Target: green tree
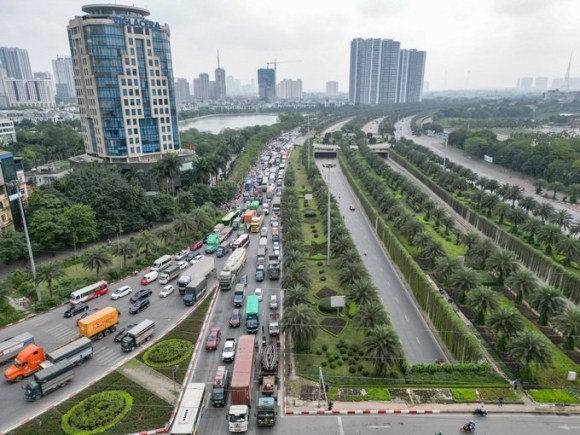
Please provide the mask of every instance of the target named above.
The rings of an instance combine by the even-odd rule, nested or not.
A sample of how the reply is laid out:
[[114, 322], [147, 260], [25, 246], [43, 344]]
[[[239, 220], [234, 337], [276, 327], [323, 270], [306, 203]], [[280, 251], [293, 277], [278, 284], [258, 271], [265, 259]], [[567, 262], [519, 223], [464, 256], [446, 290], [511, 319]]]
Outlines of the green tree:
[[508, 350], [511, 355], [518, 360], [523, 363], [525, 369], [525, 373], [529, 375], [531, 366], [533, 364], [543, 368], [547, 368], [551, 366], [553, 361], [553, 354], [550, 346], [550, 342], [542, 335], [538, 333], [525, 330], [522, 334], [515, 338], [508, 346]]
[[566, 337], [565, 346], [568, 350], [574, 350], [580, 338], [580, 308], [575, 306], [566, 306], [560, 315], [555, 319], [555, 323], [562, 334]]
[[557, 225], [549, 224], [542, 227], [539, 232], [539, 236], [544, 246], [544, 250], [547, 255], [551, 255], [552, 253], [553, 247], [557, 246], [563, 236], [560, 229]]
[[152, 203], [152, 207], [158, 220], [162, 220], [167, 221], [174, 217], [178, 214], [178, 203], [171, 195], [158, 192], [158, 193], [150, 198], [150, 202]]
[[148, 231], [144, 231], [135, 239], [136, 245], [138, 249], [143, 249], [147, 258], [150, 254], [151, 249], [155, 247], [157, 242], [156, 238], [154, 234]]
[[370, 359], [376, 370], [379, 375], [385, 375], [389, 367], [393, 367], [402, 364], [404, 356], [401, 344], [397, 335], [392, 326], [384, 324], [376, 327], [369, 332], [363, 343], [364, 348], [363, 351], [366, 357]]
[[365, 335], [367, 335], [379, 325], [390, 325], [389, 317], [382, 304], [375, 301], [371, 301], [360, 306], [358, 311], [354, 318], [355, 323], [363, 330]]
[[545, 187], [549, 184], [548, 183], [546, 180], [540, 179], [536, 179], [533, 183], [536, 189], [535, 188], [535, 193], [538, 195], [540, 195]]
[[177, 239], [177, 235], [174, 229], [174, 226], [165, 226], [160, 228], [154, 232], [154, 236], [163, 243], [166, 247], [168, 246]]
[[94, 211], [90, 206], [83, 204], [75, 204], [65, 210], [64, 215], [70, 234], [71, 241], [69, 241], [74, 247], [76, 252], [76, 245], [94, 241], [98, 237], [96, 215]]
[[137, 248], [133, 242], [129, 240], [120, 240], [112, 246], [113, 250], [113, 254], [118, 256], [122, 256], [123, 260], [123, 268], [126, 269], [127, 267], [127, 257], [135, 255], [137, 252]]
[[510, 307], [501, 306], [489, 316], [487, 322], [491, 328], [498, 336], [498, 341], [497, 346], [499, 351], [504, 351], [510, 338], [519, 335], [524, 329], [524, 323], [520, 313]]
[[360, 306], [373, 301], [378, 301], [378, 292], [371, 279], [367, 278], [361, 278], [354, 281], [349, 287], [347, 291], [346, 297], [349, 302], [355, 303]]
[[502, 249], [494, 252], [486, 261], [486, 269], [497, 274], [497, 283], [499, 286], [503, 286], [505, 277], [508, 277], [518, 270], [520, 267], [517, 256], [511, 251], [506, 249]]
[[26, 242], [24, 233], [18, 232], [11, 230], [0, 231], [0, 261], [7, 262], [27, 258], [28, 255]]
[[304, 304], [310, 305], [310, 296], [308, 288], [301, 285], [297, 285], [292, 288], [285, 290], [284, 295], [284, 304], [286, 308], [292, 306]]
[[473, 323], [479, 324], [483, 324], [487, 315], [499, 307], [499, 300], [498, 295], [489, 288], [489, 287], [481, 285], [468, 292], [466, 300], [468, 305], [475, 311], [476, 315]]
[[43, 262], [38, 264], [36, 270], [36, 277], [39, 282], [45, 282], [48, 288], [50, 297], [54, 296], [53, 295], [53, 282], [58, 280], [66, 276], [66, 273], [62, 264], [62, 263], [55, 261], [48, 262]]
[[187, 214], [181, 213], [176, 219], [174, 225], [174, 232], [180, 237], [184, 239], [189, 239], [194, 233], [196, 229], [196, 223], [193, 216], [191, 214]]
[[289, 336], [295, 345], [297, 350], [301, 350], [308, 349], [312, 341], [316, 338], [318, 330], [316, 313], [314, 311], [311, 306], [304, 304], [292, 305], [285, 310], [281, 323], [282, 330]]
[[451, 256], [445, 256], [443, 257], [438, 257], [436, 260], [434, 272], [439, 278], [441, 282], [446, 283], [451, 275], [460, 270], [463, 266], [463, 261], [459, 257]]
[[549, 319], [560, 314], [565, 306], [565, 302], [561, 295], [561, 292], [554, 287], [549, 285], [547, 286], [541, 287], [534, 292], [531, 296], [531, 305], [540, 313], [539, 324], [543, 326], [547, 325]]
[[527, 269], [521, 268], [516, 271], [506, 279], [506, 286], [516, 292], [516, 303], [521, 304], [524, 297], [528, 298], [537, 288], [537, 281], [534, 274]]
[[474, 288], [478, 287], [481, 283], [481, 277], [475, 270], [467, 267], [464, 267], [451, 275], [449, 279], [449, 286], [454, 292], [454, 294], [458, 299], [460, 303], [464, 304], [465, 302], [466, 293]]
[[364, 278], [368, 278], [368, 273], [363, 263], [356, 261], [358, 262], [352, 262], [344, 268], [339, 271], [338, 276], [339, 282], [344, 286], [349, 286], [358, 280]]
[[101, 246], [101, 247], [90, 248], [83, 253], [83, 268], [93, 271], [94, 269], [96, 272], [96, 276], [97, 280], [99, 279], [101, 268], [109, 266], [112, 264], [112, 257], [107, 248]]
[[61, 211], [47, 209], [35, 211], [30, 223], [29, 230], [30, 238], [46, 250], [53, 252], [66, 246], [70, 236], [68, 225], [68, 221]]
[[572, 261], [578, 263], [580, 260], [580, 240], [570, 237], [562, 237], [558, 243], [556, 247], [557, 252], [565, 257], [564, 260], [564, 265], [568, 267], [570, 266]]
[[479, 263], [483, 267], [486, 263], [488, 258], [494, 254], [498, 249], [494, 242], [489, 238], [485, 237], [477, 242], [472, 248], [470, 253]]
[[191, 192], [182, 190], [178, 192], [177, 197], [178, 209], [179, 213], [189, 213], [194, 209], [195, 205], [195, 197]]

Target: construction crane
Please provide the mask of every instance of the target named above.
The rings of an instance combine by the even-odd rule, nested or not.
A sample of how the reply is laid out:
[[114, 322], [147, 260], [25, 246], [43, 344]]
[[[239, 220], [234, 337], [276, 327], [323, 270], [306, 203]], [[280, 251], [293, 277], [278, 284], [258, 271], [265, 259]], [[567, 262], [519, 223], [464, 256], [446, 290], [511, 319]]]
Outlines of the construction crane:
[[268, 69], [269, 67], [269, 66], [273, 64], [274, 65], [274, 69], [276, 70], [277, 64], [280, 63], [288, 63], [301, 62], [300, 60], [282, 61], [278, 61], [275, 59], [274, 61], [270, 62], [266, 62]]

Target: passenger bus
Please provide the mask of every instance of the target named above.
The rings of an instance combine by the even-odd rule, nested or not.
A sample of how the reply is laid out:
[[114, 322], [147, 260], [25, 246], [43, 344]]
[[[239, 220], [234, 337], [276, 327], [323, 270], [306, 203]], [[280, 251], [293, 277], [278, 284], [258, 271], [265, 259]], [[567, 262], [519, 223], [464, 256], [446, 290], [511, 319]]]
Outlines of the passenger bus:
[[248, 233], [245, 233], [240, 236], [233, 242], [232, 247], [232, 251], [238, 248], [243, 248], [248, 246], [250, 242], [250, 237]]
[[103, 280], [96, 283], [78, 290], [71, 293], [69, 302], [73, 305], [76, 305], [81, 302], [86, 302], [93, 299], [101, 296], [107, 294], [109, 290], [108, 285], [106, 281]]
[[177, 411], [175, 417], [170, 433], [172, 435], [197, 435], [199, 427], [205, 407], [206, 395], [206, 388], [204, 383], [190, 383], [186, 388]]
[[231, 226], [233, 225], [233, 221], [240, 215], [239, 211], [233, 211], [229, 213], [223, 218], [222, 217], [221, 223], [225, 226]]

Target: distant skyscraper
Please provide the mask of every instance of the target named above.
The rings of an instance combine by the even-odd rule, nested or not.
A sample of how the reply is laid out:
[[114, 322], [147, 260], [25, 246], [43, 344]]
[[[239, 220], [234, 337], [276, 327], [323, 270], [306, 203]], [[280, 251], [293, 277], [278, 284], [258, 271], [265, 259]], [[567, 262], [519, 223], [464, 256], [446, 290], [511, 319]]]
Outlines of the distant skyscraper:
[[534, 81], [534, 90], [537, 90], [542, 91], [547, 90], [548, 82], [548, 78], [546, 77], [536, 77]]
[[226, 74], [224, 69], [220, 67], [219, 54], [218, 51], [218, 55], [217, 59], [218, 63], [218, 68], [215, 69], [215, 98], [218, 100], [226, 100]]
[[257, 75], [258, 81], [258, 88], [259, 98], [263, 100], [270, 100], [276, 98], [276, 74], [275, 69], [261, 68], [263, 69], [258, 69]]
[[326, 83], [326, 97], [331, 98], [336, 98], [338, 95], [338, 86], [339, 86], [338, 82], [334, 81], [330, 81]]
[[556, 89], [563, 90], [564, 79], [562, 78], [554, 78], [553, 80], [552, 78], [552, 83], [550, 89]]
[[200, 73], [197, 79], [194, 79], [194, 96], [197, 101], [205, 101], [211, 98], [211, 89], [209, 77], [209, 74], [205, 73]]
[[5, 69], [0, 66], [0, 109], [10, 108], [7, 86], [8, 86], [7, 81], [8, 77]]
[[277, 86], [277, 90], [276, 94], [278, 98], [283, 99], [302, 99], [302, 80], [300, 79], [295, 80], [287, 79], [283, 79]]
[[519, 89], [521, 90], [528, 91], [532, 90], [533, 82], [533, 77], [523, 77], [521, 78], [520, 79], [520, 85]]
[[39, 79], [31, 80], [26, 80], [9, 78], [5, 80], [8, 97], [9, 106], [14, 107], [27, 106], [41, 108], [50, 108], [55, 107], [54, 90], [54, 85], [52, 79], [46, 80]]
[[175, 82], [175, 86], [176, 104], [184, 104], [189, 103], [191, 99], [189, 82], [184, 78], [176, 78]]
[[400, 51], [399, 58], [398, 81], [397, 98], [396, 102], [400, 103], [411, 102], [420, 102], [422, 97], [423, 82], [426, 56], [426, 52], [413, 49], [404, 49]]
[[9, 47], [0, 47], [0, 66], [5, 69], [9, 78], [31, 80], [34, 78], [32, 72], [29, 59], [28, 51], [24, 49]]
[[165, 154], [174, 152], [180, 148], [171, 54], [169, 26], [145, 19], [151, 14], [148, 10], [140, 7], [109, 4], [84, 5], [81, 10], [87, 14], [73, 18], [67, 27], [72, 58], [83, 136], [86, 152], [99, 157], [107, 162], [134, 163], [155, 161]]
[[57, 56], [56, 60], [52, 60], [52, 65], [57, 97], [61, 99], [74, 99], [76, 95], [74, 79], [74, 73], [71, 56]]

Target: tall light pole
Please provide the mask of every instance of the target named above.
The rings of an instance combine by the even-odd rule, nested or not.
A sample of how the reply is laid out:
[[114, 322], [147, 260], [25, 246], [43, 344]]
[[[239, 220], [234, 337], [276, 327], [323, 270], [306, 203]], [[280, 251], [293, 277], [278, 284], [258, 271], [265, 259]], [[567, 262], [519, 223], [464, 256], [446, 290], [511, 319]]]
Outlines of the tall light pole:
[[328, 193], [327, 218], [327, 265], [330, 265], [330, 169], [336, 167], [336, 164], [331, 164], [329, 163], [322, 166], [328, 169], [327, 185]]
[[448, 133], [445, 133], [445, 141], [444, 152], [444, 156], [443, 169], [446, 170], [446, 163], [447, 155], [448, 137]]
[[40, 302], [42, 299], [36, 275], [36, 268], [33, 255], [32, 248], [29, 236], [26, 219], [22, 202], [20, 189], [19, 185], [21, 184], [19, 180], [15, 180], [9, 183], [17, 188], [17, 193], [13, 195], [10, 195], [10, 200], [14, 200], [15, 195], [18, 199], [19, 206], [21, 214], [29, 256], [34, 283], [35, 289], [37, 296], [37, 300]]

